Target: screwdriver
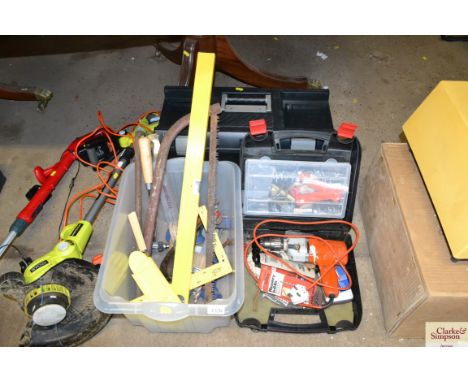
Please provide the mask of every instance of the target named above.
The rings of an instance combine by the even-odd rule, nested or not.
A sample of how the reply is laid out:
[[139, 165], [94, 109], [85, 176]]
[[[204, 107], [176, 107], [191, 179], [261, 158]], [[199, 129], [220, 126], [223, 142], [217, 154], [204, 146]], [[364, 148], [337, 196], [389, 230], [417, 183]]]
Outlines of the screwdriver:
[[151, 146], [151, 140], [146, 137], [141, 137], [138, 142], [140, 154], [142, 170], [144, 182], [149, 193], [151, 190], [152, 181], [153, 177], [153, 166]]

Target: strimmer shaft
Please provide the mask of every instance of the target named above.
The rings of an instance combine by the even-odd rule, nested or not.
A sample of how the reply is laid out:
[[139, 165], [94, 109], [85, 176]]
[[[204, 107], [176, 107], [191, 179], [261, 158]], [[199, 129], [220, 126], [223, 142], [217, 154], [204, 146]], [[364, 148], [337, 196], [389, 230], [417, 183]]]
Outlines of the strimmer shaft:
[[14, 231], [10, 231], [8, 235], [5, 240], [1, 243], [0, 248], [0, 258], [2, 257], [5, 252], [9, 247], [16, 237], [17, 235], [18, 234]]
[[85, 216], [83, 220], [93, 223], [102, 207], [106, 201], [107, 197], [105, 194], [108, 194], [110, 190], [118, 181], [123, 170], [129, 163], [134, 153], [132, 149], [126, 149], [119, 155], [119, 161], [117, 166], [111, 174], [108, 181], [108, 186], [106, 186], [102, 189], [103, 194], [99, 194], [98, 198], [94, 201], [91, 207]]
[[[126, 149], [122, 151], [119, 157], [118, 167], [112, 173], [109, 179], [108, 184], [112, 187], [117, 183], [124, 168], [128, 165], [130, 161], [133, 156], [133, 149]], [[100, 194], [98, 198], [94, 202], [83, 220], [93, 223], [97, 215], [103, 206], [107, 198], [105, 195]], [[0, 246], [0, 258], [1, 258], [14, 240], [18, 236], [17, 231], [11, 230], [6, 238]], [[106, 186], [103, 190], [104, 193], [108, 193], [110, 189]]]

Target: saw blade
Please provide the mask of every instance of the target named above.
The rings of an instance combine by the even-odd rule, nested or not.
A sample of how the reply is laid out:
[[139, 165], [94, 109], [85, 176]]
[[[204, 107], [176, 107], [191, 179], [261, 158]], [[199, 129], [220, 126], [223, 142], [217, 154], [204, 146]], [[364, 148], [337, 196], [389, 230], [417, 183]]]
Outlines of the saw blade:
[[[218, 115], [214, 116], [212, 115], [210, 119], [209, 155], [208, 178], [208, 190], [207, 203], [208, 217], [206, 235], [206, 262], [205, 267], [209, 267], [213, 263], [214, 241], [214, 234], [216, 222], [216, 176], [218, 160], [217, 153], [217, 141]], [[205, 297], [207, 303], [212, 300], [212, 289], [210, 284], [205, 285]]]

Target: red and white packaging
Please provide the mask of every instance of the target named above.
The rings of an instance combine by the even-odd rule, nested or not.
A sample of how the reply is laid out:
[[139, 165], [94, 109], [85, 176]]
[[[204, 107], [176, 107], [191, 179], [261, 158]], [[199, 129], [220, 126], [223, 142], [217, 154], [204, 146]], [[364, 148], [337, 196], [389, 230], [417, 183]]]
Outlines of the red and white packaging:
[[317, 286], [305, 280], [300, 278], [293, 273], [278, 268], [262, 265], [260, 275], [257, 284], [259, 288], [262, 292], [274, 295], [284, 300], [289, 301], [295, 305], [304, 304], [302, 303], [312, 304], [314, 295], [316, 291]]
[[[316, 278], [315, 266], [314, 264], [302, 262], [288, 261], [288, 264], [294, 268], [297, 272], [303, 275], [312, 279]], [[285, 265], [275, 258], [270, 256], [266, 256], [262, 251], [260, 254], [260, 263], [266, 266], [284, 270], [290, 272], [290, 269]]]

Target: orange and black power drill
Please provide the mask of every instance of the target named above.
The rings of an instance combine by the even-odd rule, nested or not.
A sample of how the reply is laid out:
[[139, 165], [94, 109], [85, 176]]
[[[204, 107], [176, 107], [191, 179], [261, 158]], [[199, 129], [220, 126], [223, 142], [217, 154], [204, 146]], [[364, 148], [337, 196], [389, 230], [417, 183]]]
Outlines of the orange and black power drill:
[[342, 266], [346, 265], [348, 261], [347, 248], [345, 242], [334, 240], [326, 240], [313, 237], [309, 239], [305, 238], [270, 238], [262, 240], [262, 245], [267, 249], [280, 255], [283, 259], [298, 262], [302, 262], [311, 263], [317, 265], [320, 271], [322, 288], [326, 297], [338, 297], [340, 291], [339, 283], [339, 279], [335, 269], [336, 263], [338, 260]]
[[327, 297], [331, 297], [332, 295], [336, 298], [339, 294], [339, 280], [335, 268], [337, 260], [343, 265], [346, 265], [348, 261], [347, 247], [344, 241], [326, 240], [326, 243], [315, 238], [308, 239], [309, 254], [310, 254], [309, 260], [319, 267], [321, 278], [321, 283], [325, 285], [322, 287], [324, 292]]

